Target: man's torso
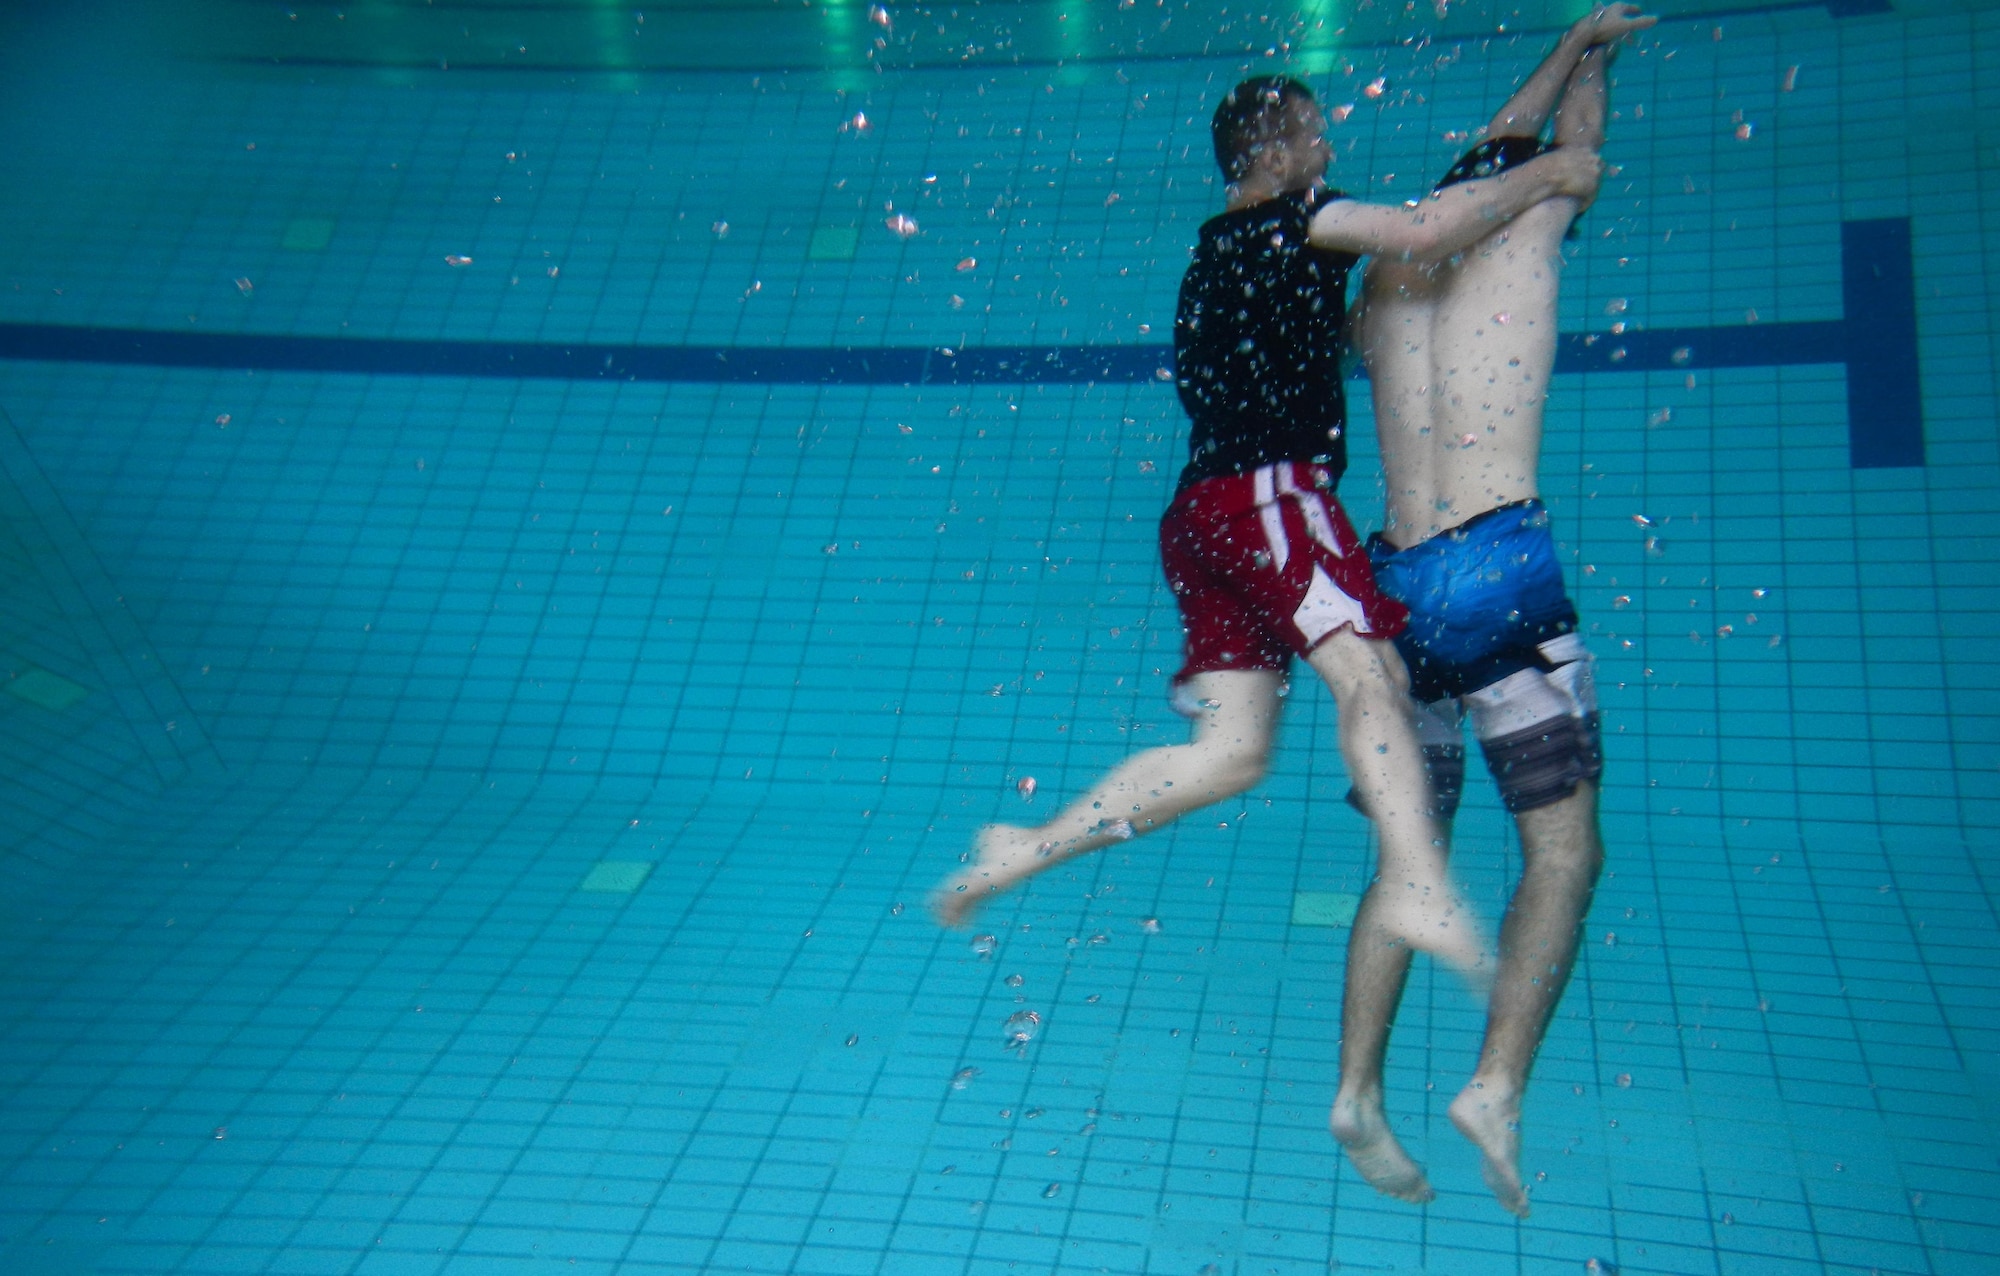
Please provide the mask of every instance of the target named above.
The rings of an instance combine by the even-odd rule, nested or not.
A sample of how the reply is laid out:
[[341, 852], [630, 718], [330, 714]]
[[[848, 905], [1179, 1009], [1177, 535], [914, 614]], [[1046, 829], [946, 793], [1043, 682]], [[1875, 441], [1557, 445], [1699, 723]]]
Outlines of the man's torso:
[[1215, 217], [1203, 225], [1201, 239], [1182, 285], [1175, 327], [1177, 383], [1192, 422], [1190, 461], [1180, 480], [1182, 488], [1206, 478], [1245, 473], [1280, 460], [1321, 465], [1337, 479], [1345, 464], [1345, 409], [1338, 350], [1344, 335], [1346, 278], [1357, 258], [1313, 247], [1307, 241], [1313, 210], [1341, 195], [1333, 192], [1295, 192]]
[[1486, 511], [1535, 497], [1544, 405], [1556, 348], [1556, 317], [1562, 238], [1576, 212], [1575, 200], [1559, 197], [1531, 208], [1454, 260], [1431, 267], [1387, 261], [1371, 262], [1365, 281], [1364, 345], [1389, 497], [1388, 538], [1399, 547], [1415, 544]]

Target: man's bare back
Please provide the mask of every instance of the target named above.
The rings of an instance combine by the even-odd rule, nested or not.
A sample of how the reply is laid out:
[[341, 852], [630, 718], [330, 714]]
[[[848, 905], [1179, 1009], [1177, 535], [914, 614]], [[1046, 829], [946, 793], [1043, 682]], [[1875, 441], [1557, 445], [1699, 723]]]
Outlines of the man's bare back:
[[1386, 536], [1398, 549], [1421, 542], [1480, 513], [1540, 496], [1537, 475], [1544, 405], [1557, 342], [1556, 313], [1563, 236], [1578, 212], [1579, 200], [1562, 196], [1539, 203], [1450, 262], [1431, 264], [1377, 260], [1368, 267], [1360, 343], [1367, 349], [1384, 470], [1390, 476]]

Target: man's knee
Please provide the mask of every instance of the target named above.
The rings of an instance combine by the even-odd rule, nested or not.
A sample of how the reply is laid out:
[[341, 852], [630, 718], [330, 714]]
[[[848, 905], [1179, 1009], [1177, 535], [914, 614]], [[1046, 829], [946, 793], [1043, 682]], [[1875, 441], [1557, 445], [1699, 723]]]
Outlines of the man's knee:
[[1569, 794], [1515, 814], [1524, 856], [1538, 871], [1570, 873], [1595, 879], [1603, 868], [1603, 850], [1598, 830], [1596, 785], [1590, 780], [1581, 780]]
[[1268, 772], [1270, 757], [1269, 741], [1238, 740], [1218, 743], [1208, 770], [1215, 800], [1244, 792], [1262, 782]]

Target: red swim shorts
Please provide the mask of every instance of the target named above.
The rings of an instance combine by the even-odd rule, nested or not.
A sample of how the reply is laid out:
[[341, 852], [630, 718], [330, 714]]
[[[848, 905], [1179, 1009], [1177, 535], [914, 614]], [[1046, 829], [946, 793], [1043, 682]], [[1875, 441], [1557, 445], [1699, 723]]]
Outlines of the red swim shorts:
[[1160, 521], [1160, 546], [1166, 577], [1177, 598], [1185, 631], [1185, 663], [1174, 679], [1176, 686], [1195, 674], [1225, 670], [1286, 670], [1292, 653], [1304, 655], [1345, 626], [1369, 638], [1388, 639], [1403, 631], [1409, 616], [1404, 606], [1378, 593], [1366, 551], [1332, 492], [1332, 479], [1324, 469], [1304, 463], [1278, 461], [1245, 474], [1205, 479], [1181, 491]]

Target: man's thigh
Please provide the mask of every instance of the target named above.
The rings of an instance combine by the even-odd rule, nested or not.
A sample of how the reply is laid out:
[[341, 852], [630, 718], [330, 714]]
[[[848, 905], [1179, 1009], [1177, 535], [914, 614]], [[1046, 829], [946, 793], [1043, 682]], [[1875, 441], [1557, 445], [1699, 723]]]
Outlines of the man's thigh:
[[1594, 686], [1594, 659], [1578, 634], [1567, 634], [1541, 644], [1539, 650], [1548, 668], [1521, 670], [1462, 698], [1506, 808], [1517, 816], [1570, 799], [1586, 781], [1594, 788], [1602, 772], [1600, 729]]

